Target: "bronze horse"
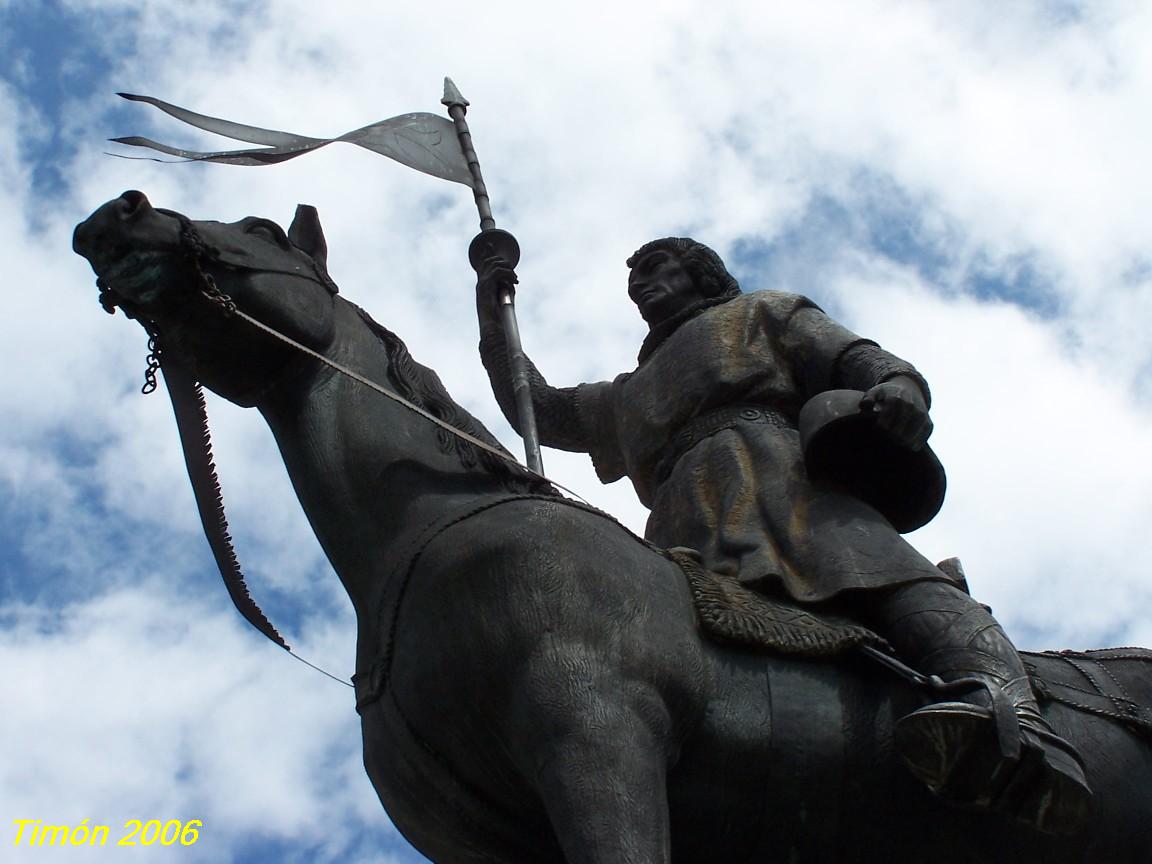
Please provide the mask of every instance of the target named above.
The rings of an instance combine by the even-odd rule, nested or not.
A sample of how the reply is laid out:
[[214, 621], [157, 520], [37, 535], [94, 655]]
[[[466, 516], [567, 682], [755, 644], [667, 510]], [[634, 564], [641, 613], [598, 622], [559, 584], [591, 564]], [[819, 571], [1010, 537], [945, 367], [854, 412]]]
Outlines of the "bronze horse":
[[[434, 372], [414, 362], [400, 340], [339, 295], [326, 272], [324, 240], [313, 210], [301, 208], [288, 234], [266, 219], [200, 223], [152, 207], [141, 192], [129, 192], [101, 207], [76, 230], [74, 245], [99, 274], [108, 304], [117, 303], [158, 335], [165, 367], [182, 368], [223, 397], [259, 409], [274, 433], [302, 506], [354, 605], [358, 621], [357, 684], [366, 769], [388, 814], [410, 843], [435, 862], [614, 864], [713, 862], [1152, 862], [1152, 741], [1133, 726], [1049, 702], [1046, 717], [1084, 756], [1096, 799], [1087, 829], [1072, 838], [1038, 834], [993, 812], [962, 810], [937, 800], [902, 767], [891, 750], [892, 723], [921, 702], [915, 689], [856, 656], [834, 661], [768, 655], [702, 640], [684, 575], [674, 563], [604, 515], [568, 502], [499, 458], [450, 437], [417, 414], [279, 340], [205, 296], [210, 283], [245, 313], [495, 446], [491, 435], [448, 397]], [[1138, 715], [1152, 700], [1152, 668], [1135, 649], [1107, 666]], [[1033, 657], [1032, 662], [1055, 676], [1062, 657]]]

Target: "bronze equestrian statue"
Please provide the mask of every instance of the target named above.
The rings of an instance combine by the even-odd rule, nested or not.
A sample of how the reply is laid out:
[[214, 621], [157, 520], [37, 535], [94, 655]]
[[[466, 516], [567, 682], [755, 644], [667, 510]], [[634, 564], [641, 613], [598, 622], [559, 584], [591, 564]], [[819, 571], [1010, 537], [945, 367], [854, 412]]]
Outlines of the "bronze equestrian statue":
[[[1039, 709], [1022, 695], [1021, 760], [1052, 786], [1056, 753], [1079, 754], [1093, 798], [1071, 835], [1045, 833], [1011, 816], [1044, 813], [1028, 799], [1034, 788], [1010, 771], [1003, 791], [1020, 789], [1021, 808], [961, 807], [947, 802], [906, 769], [894, 746], [899, 721], [925, 706], [925, 694], [853, 651], [834, 657], [785, 656], [705, 639], [682, 560], [633, 535], [607, 515], [561, 498], [546, 484], [503, 459], [492, 436], [450, 398], [433, 372], [414, 361], [401, 340], [339, 294], [325, 267], [326, 247], [315, 211], [301, 207], [288, 233], [266, 219], [205, 223], [153, 208], [140, 192], [129, 192], [101, 207], [75, 231], [74, 248], [92, 262], [106, 309], [121, 308], [154, 335], [166, 378], [194, 378], [226, 398], [260, 411], [273, 431], [302, 506], [354, 605], [358, 623], [355, 680], [367, 771], [392, 821], [416, 848], [434, 861], [581, 864], [894, 861], [1152, 864], [1149, 824], [1152, 813], [1152, 655], [1139, 649], [1025, 657], [1042, 700]], [[725, 440], [745, 438], [788, 471], [786, 448], [771, 436], [749, 433], [741, 421], [670, 452], [667, 476], [635, 474], [655, 495], [685, 481], [678, 472]], [[756, 586], [779, 591], [807, 550], [779, 546], [779, 571], [764, 570]], [[739, 546], [699, 543], [682, 522], [667, 542], [691, 546], [712, 566]], [[934, 574], [858, 590], [861, 597], [952, 584]], [[886, 603], [866, 600], [873, 624], [899, 643], [899, 623], [885, 627]], [[983, 658], [1001, 649], [999, 634], [982, 641], [973, 673], [990, 677]], [[811, 525], [822, 525], [821, 490], [802, 489]], [[704, 315], [683, 322], [645, 362], [653, 362]], [[573, 423], [612, 418], [578, 398]], [[750, 295], [708, 307], [723, 315], [764, 300]], [[962, 702], [951, 711], [989, 727], [981, 705]], [[783, 378], [747, 404], [773, 407], [768, 394], [790, 392]], [[420, 412], [371, 391], [365, 380], [397, 392]], [[835, 606], [839, 592], [814, 577], [810, 585]], [[794, 475], [756, 475], [758, 485], [795, 482]], [[425, 414], [469, 434], [466, 442], [432, 424]], [[798, 300], [790, 314], [815, 321], [816, 310]], [[617, 384], [580, 391], [608, 402]], [[900, 400], [896, 377], [874, 401]], [[772, 326], [770, 310], [750, 313], [749, 324]], [[877, 518], [859, 507], [850, 511], [864, 529]], [[784, 418], [764, 412], [762, 425], [783, 430]], [[900, 541], [892, 531], [859, 554]], [[937, 620], [963, 619], [968, 610], [947, 608]], [[894, 424], [921, 438], [912, 419]], [[485, 282], [511, 277], [495, 267]], [[828, 380], [855, 386], [860, 376]], [[910, 367], [900, 375], [920, 387]]]

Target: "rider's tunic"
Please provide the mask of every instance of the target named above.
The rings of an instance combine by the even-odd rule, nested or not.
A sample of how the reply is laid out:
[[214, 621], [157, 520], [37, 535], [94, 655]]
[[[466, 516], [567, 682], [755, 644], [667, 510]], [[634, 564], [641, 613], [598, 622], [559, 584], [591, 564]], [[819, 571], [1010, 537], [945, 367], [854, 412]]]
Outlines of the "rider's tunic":
[[634, 370], [609, 381], [576, 387], [576, 415], [600, 479], [607, 483], [628, 475], [641, 501], [651, 509], [645, 536], [657, 545], [694, 547], [712, 570], [739, 575], [742, 581], [780, 586], [798, 601], [822, 601], [850, 588], [868, 589], [942, 577], [942, 572], [914, 550], [876, 510], [853, 496], [810, 483], [804, 468], [797, 425], [799, 409], [810, 396], [834, 387], [864, 390], [899, 374], [926, 384], [912, 366], [838, 325], [804, 297], [763, 291], [744, 294], [704, 309], [675, 328]]

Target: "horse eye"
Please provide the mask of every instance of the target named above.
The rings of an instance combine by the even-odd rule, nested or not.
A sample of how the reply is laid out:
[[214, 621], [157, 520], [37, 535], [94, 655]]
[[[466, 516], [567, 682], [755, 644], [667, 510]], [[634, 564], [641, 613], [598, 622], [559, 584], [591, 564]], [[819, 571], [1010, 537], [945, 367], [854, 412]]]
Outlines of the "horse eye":
[[278, 227], [268, 223], [255, 223], [248, 227], [246, 233], [258, 235], [276, 244], [281, 246], [285, 245], [287, 241], [283, 233]]

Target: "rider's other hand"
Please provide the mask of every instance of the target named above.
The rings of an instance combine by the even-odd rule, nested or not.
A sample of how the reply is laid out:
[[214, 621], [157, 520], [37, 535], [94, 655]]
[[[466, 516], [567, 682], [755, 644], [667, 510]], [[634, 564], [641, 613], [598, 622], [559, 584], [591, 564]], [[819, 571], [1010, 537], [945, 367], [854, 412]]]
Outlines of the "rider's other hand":
[[916, 451], [922, 448], [931, 434], [933, 427], [924, 397], [919, 387], [912, 379], [903, 377], [890, 380], [873, 387], [862, 397], [859, 410], [874, 414], [878, 426], [896, 441], [911, 450]]

